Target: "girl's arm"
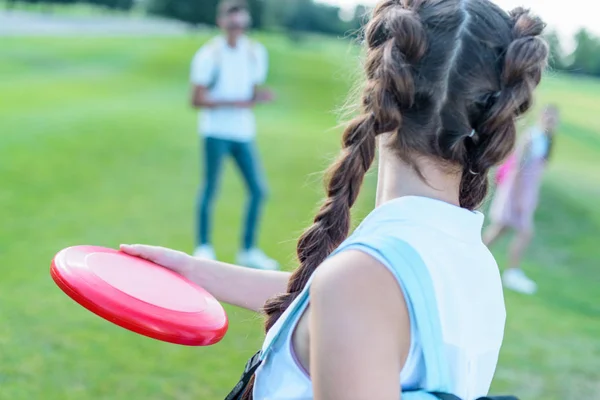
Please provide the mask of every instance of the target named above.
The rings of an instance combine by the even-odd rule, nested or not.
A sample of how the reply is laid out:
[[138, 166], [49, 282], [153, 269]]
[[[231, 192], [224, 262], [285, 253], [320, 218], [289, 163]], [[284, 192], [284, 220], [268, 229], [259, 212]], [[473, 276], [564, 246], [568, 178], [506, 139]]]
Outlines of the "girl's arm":
[[291, 273], [275, 271], [264, 271], [241, 267], [214, 261], [196, 259], [182, 252], [160, 247], [141, 245], [121, 245], [121, 251], [131, 255], [146, 259], [180, 274], [195, 283], [201, 286], [215, 297], [218, 301], [241, 307], [253, 311], [260, 312], [268, 299], [280, 293], [285, 292]]
[[513, 185], [516, 189], [513, 194], [515, 206], [515, 208], [519, 214], [524, 210], [522, 190], [518, 189], [526, 182], [523, 175], [526, 171], [528, 158], [531, 150], [531, 132], [527, 131], [524, 138], [523, 138], [518, 142], [515, 154], [516, 159]]
[[404, 296], [396, 280], [384, 266], [370, 256], [358, 251], [347, 251], [333, 257], [322, 265], [317, 271], [311, 287], [310, 324], [310, 369], [314, 387], [314, 400], [374, 399], [383, 400], [400, 400], [400, 373], [408, 355], [410, 344], [410, 320]]
[[530, 152], [531, 144], [531, 131], [525, 132], [525, 137], [520, 138], [517, 143], [515, 151], [516, 165], [518, 172], [522, 171], [523, 167], [524, 167], [527, 160], [528, 154]]

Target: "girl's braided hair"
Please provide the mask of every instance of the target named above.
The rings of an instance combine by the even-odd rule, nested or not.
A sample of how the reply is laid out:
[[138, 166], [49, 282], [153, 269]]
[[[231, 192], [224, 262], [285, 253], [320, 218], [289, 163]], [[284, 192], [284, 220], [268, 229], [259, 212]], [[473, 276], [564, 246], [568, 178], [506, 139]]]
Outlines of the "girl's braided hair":
[[[377, 5], [367, 26], [364, 40], [367, 51], [365, 67], [366, 81], [361, 103], [361, 113], [348, 124], [342, 136], [342, 152], [330, 169], [325, 199], [312, 224], [298, 240], [297, 253], [300, 264], [290, 279], [287, 292], [269, 300], [265, 306], [267, 330], [271, 327], [303, 289], [313, 272], [348, 235], [351, 222], [350, 210], [357, 198], [362, 182], [375, 157], [377, 135], [390, 134], [389, 144], [400, 158], [416, 167], [415, 156], [427, 156], [463, 173], [460, 186], [460, 206], [471, 210], [477, 208], [485, 198], [488, 190], [488, 171], [501, 162], [513, 149], [516, 138], [515, 120], [531, 107], [534, 89], [539, 83], [547, 63], [548, 46], [540, 36], [545, 26], [541, 20], [522, 7], [506, 13], [488, 0], [384, 0]], [[252, 383], [244, 395], [251, 400]]]

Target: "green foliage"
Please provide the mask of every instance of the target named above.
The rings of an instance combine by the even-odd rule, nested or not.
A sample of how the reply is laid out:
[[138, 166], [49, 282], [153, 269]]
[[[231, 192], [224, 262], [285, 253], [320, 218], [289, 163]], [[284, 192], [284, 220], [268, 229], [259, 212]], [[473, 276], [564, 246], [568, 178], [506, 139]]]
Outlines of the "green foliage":
[[79, 3], [86, 3], [101, 8], [122, 11], [128, 11], [132, 9], [135, 4], [135, 0], [6, 0], [6, 8], [13, 8], [17, 3], [32, 4], [37, 4], [44, 10], [51, 10], [52, 5], [67, 5]]
[[[215, 25], [219, 0], [148, 0], [148, 11], [151, 13], [180, 20], [192, 24]], [[244, 0], [243, 2], [248, 6], [253, 18], [253, 24], [255, 28], [261, 29], [263, 25], [263, 17], [265, 5], [263, 0]]]
[[[369, 11], [368, 7], [359, 4], [350, 15], [338, 7], [313, 0], [238, 0], [246, 3], [253, 17], [254, 28], [287, 32], [291, 38], [299, 40], [309, 33], [315, 33], [341, 37], [354, 37], [360, 35]], [[549, 31], [545, 36], [550, 46], [550, 67], [554, 70], [563, 70], [571, 73], [600, 76], [600, 39], [582, 28], [575, 37], [576, 47], [572, 54], [565, 54], [561, 44], [561, 39], [556, 31]], [[149, 13], [179, 20], [194, 25], [215, 25], [218, 2], [222, 0], [144, 0], [143, 5]], [[136, 0], [4, 0], [6, 8], [12, 8], [19, 2], [40, 5], [41, 9], [48, 9], [47, 5], [55, 4], [88, 3], [104, 8], [127, 11], [135, 5]]]
[[360, 28], [363, 15], [366, 9], [364, 6], [358, 6], [353, 16], [350, 20], [343, 20], [341, 14], [340, 8], [311, 0], [289, 0], [285, 2], [278, 0], [266, 0], [266, 5], [265, 9], [266, 13], [265, 18], [269, 26], [278, 26], [296, 34], [310, 32], [330, 35], [343, 36], [353, 33]]
[[200, 1], [180, 0], [148, 0], [148, 10], [150, 13], [176, 19], [193, 24], [207, 24], [214, 25], [217, 12], [217, 8], [218, 0], [204, 0]]
[[575, 36], [577, 46], [573, 54], [573, 62], [569, 69], [576, 73], [583, 73], [598, 76], [600, 76], [600, 40], [592, 35], [586, 29], [581, 29]]
[[[110, 9], [127, 11], [131, 9], [134, 5], [134, 0], [79, 0], [79, 1], [84, 2], [101, 7]], [[78, 0], [73, 0], [74, 2], [78, 1]]]
[[555, 70], [563, 70], [570, 73], [596, 76], [600, 76], [600, 38], [595, 36], [585, 29], [581, 29], [575, 36], [576, 48], [570, 55], [565, 55], [561, 45], [561, 41], [556, 31], [550, 31], [545, 36], [550, 48], [550, 67]]
[[564, 52], [561, 47], [560, 39], [556, 31], [550, 31], [544, 36], [547, 41], [550, 49], [549, 66], [554, 70], [561, 70], [565, 68]]
[[[300, 33], [313, 32], [331, 35], [344, 35], [359, 28], [362, 12], [364, 13], [365, 7], [358, 7], [356, 17], [348, 21], [342, 20], [340, 14], [340, 8], [317, 2], [313, 0], [246, 0], [254, 21], [254, 27], [258, 29], [265, 28], [278, 28], [286, 30], [292, 33]], [[181, 20], [189, 23], [198, 24], [215, 25], [216, 8], [220, 0], [149, 0], [148, 10], [152, 13]]]

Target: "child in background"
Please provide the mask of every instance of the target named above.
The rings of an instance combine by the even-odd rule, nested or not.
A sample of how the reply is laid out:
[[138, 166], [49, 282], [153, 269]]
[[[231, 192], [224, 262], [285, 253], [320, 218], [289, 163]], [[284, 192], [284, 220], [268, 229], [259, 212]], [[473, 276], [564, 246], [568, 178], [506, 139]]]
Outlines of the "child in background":
[[538, 203], [540, 189], [544, 171], [547, 165], [553, 146], [553, 138], [559, 119], [559, 111], [555, 106], [549, 105], [544, 108], [538, 123], [528, 131], [513, 156], [514, 165], [507, 164], [504, 179], [500, 180], [490, 211], [492, 224], [484, 234], [484, 241], [490, 247], [505, 233], [510, 229], [515, 230], [515, 236], [510, 246], [509, 255], [509, 264], [503, 275], [504, 287], [526, 294], [532, 294], [536, 292], [537, 286], [534, 281], [527, 277], [520, 267], [521, 259], [534, 233], [534, 216]]

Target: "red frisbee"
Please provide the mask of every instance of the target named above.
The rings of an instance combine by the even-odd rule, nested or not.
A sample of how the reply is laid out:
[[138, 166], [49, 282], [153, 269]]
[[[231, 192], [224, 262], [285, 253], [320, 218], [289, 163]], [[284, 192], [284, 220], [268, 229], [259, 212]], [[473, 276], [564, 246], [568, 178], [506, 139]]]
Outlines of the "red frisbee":
[[90, 246], [77, 246], [62, 250], [54, 258], [51, 265], [51, 276], [59, 287], [76, 302], [101, 317], [131, 331], [162, 341], [189, 346], [204, 346], [217, 343], [222, 339], [228, 329], [228, 320], [224, 309], [216, 299], [202, 288], [173, 272], [148, 261], [112, 249]]

